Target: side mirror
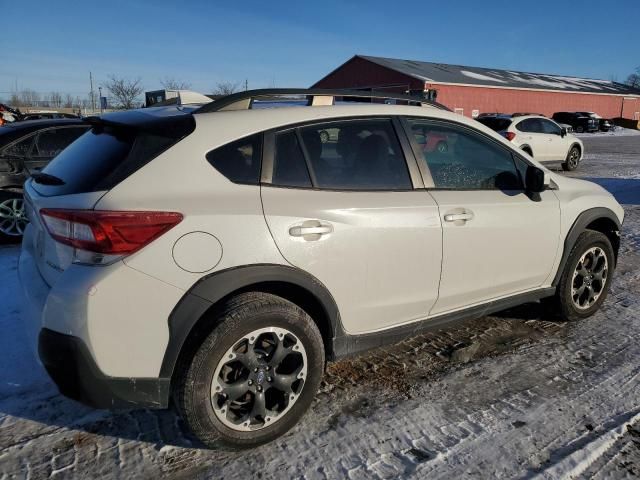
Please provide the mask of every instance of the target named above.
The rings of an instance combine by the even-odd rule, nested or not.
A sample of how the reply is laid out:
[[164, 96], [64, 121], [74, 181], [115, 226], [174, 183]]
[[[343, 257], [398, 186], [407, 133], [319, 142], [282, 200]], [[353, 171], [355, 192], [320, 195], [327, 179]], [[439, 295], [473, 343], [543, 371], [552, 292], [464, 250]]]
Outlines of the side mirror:
[[567, 135], [567, 131], [566, 127], [561, 127], [561, 131], [560, 135], [561, 137], [565, 137]]
[[531, 165], [527, 167], [525, 178], [525, 187], [528, 192], [537, 193], [544, 191], [549, 185], [549, 180], [547, 176], [543, 170], [535, 166]]

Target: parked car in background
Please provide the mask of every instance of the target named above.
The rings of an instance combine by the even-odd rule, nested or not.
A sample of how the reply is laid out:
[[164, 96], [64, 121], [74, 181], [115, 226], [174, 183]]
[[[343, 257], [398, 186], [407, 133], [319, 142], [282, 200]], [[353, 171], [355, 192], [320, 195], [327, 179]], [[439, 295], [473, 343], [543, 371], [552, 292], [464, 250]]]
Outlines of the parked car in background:
[[22, 121], [4, 125], [0, 129], [0, 242], [17, 241], [21, 239], [27, 220], [24, 209], [23, 198], [23, 185], [26, 179], [46, 166], [50, 160], [86, 131], [89, 126], [79, 119], [57, 119], [48, 120]]
[[563, 170], [573, 170], [577, 168], [584, 153], [584, 146], [580, 140], [568, 132], [555, 122], [545, 117], [535, 115], [531, 115], [514, 117], [506, 115], [500, 115], [492, 117], [482, 117], [477, 120], [508, 139], [516, 146], [541, 162], [561, 162]]
[[599, 127], [600, 131], [607, 132], [615, 129], [615, 125], [612, 120], [603, 118], [599, 118]]
[[599, 130], [599, 123], [598, 119], [592, 117], [584, 112], [557, 112], [553, 114], [552, 118], [555, 122], [568, 124], [572, 126], [575, 132], [579, 133], [586, 132], [594, 132]]
[[22, 115], [22, 120], [30, 120], [53, 119], [59, 119], [66, 118], [79, 119], [78, 115], [68, 113], [52, 112], [35, 112], [31, 113], [26, 113]]
[[[328, 362], [466, 319], [476, 318], [527, 302], [547, 298], [561, 320], [576, 320], [593, 315], [603, 303], [613, 277], [624, 211], [611, 194], [597, 184], [552, 173], [531, 156], [484, 125], [432, 103], [417, 106], [368, 103], [335, 106], [326, 104], [327, 90], [296, 90], [311, 98], [310, 106], [253, 110], [255, 97], [273, 97], [274, 90], [241, 92], [194, 109], [177, 105], [119, 112], [90, 119], [94, 127], [53, 160], [41, 174], [25, 182], [25, 195], [29, 218], [18, 268], [25, 298], [23, 322], [45, 368], [63, 394], [98, 408], [168, 407], [171, 398], [188, 426], [206, 446], [245, 448], [267, 443], [291, 429], [310, 407]], [[547, 121], [538, 117], [517, 117], [508, 131], [525, 137], [521, 123]], [[425, 136], [447, 140], [447, 150], [424, 151]], [[322, 142], [321, 133], [334, 129], [337, 142]], [[559, 142], [566, 140], [555, 123], [548, 122]]]
[[0, 126], [8, 123], [12, 123], [21, 120], [22, 116], [19, 110], [12, 108], [7, 105], [0, 103]]

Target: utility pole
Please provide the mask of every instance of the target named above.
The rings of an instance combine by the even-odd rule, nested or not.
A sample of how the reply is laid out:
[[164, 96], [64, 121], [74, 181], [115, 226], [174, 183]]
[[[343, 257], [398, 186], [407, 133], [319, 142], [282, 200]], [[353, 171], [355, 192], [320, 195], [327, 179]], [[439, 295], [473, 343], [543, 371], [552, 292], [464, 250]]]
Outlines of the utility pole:
[[94, 93], [92, 76], [92, 72], [90, 70], [89, 74], [90, 82], [90, 95], [91, 101], [92, 113], [95, 112], [95, 100]]
[[245, 79], [245, 86], [244, 90], [247, 91], [248, 89], [248, 79]]
[[99, 93], [100, 111], [101, 115], [103, 112], [102, 93], [102, 87], [100, 86], [98, 87]]

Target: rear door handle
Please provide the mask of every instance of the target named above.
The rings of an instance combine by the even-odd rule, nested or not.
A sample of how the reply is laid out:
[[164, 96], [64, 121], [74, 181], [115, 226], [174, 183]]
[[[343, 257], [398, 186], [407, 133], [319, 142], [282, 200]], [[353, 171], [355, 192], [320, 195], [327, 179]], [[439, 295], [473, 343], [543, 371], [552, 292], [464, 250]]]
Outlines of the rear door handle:
[[474, 217], [473, 213], [469, 212], [452, 214], [447, 214], [443, 217], [446, 222], [467, 221], [472, 220]]
[[301, 237], [307, 240], [317, 240], [323, 235], [329, 234], [333, 232], [333, 225], [314, 220], [308, 220], [299, 225], [295, 225], [289, 228], [289, 234], [293, 237]]

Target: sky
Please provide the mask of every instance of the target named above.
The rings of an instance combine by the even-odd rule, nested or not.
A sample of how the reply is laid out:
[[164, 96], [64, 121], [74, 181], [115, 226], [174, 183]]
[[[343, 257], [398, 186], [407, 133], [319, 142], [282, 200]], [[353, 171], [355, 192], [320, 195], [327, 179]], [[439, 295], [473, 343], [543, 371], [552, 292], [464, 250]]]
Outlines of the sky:
[[89, 90], [89, 71], [93, 74], [95, 90], [111, 75], [141, 79], [146, 91], [161, 88], [160, 80], [167, 77], [190, 83], [192, 90], [210, 93], [218, 82], [248, 82], [249, 88], [280, 87], [307, 87], [356, 54], [379, 56], [622, 81], [639, 66], [640, 0], [570, 2], [566, 1], [433, 1], [412, 2], [336, 0], [284, 2], [276, 0], [264, 1], [135, 0], [83, 1], [0, 0], [0, 99], [11, 92], [28, 88], [44, 94], [53, 91], [85, 96]]

